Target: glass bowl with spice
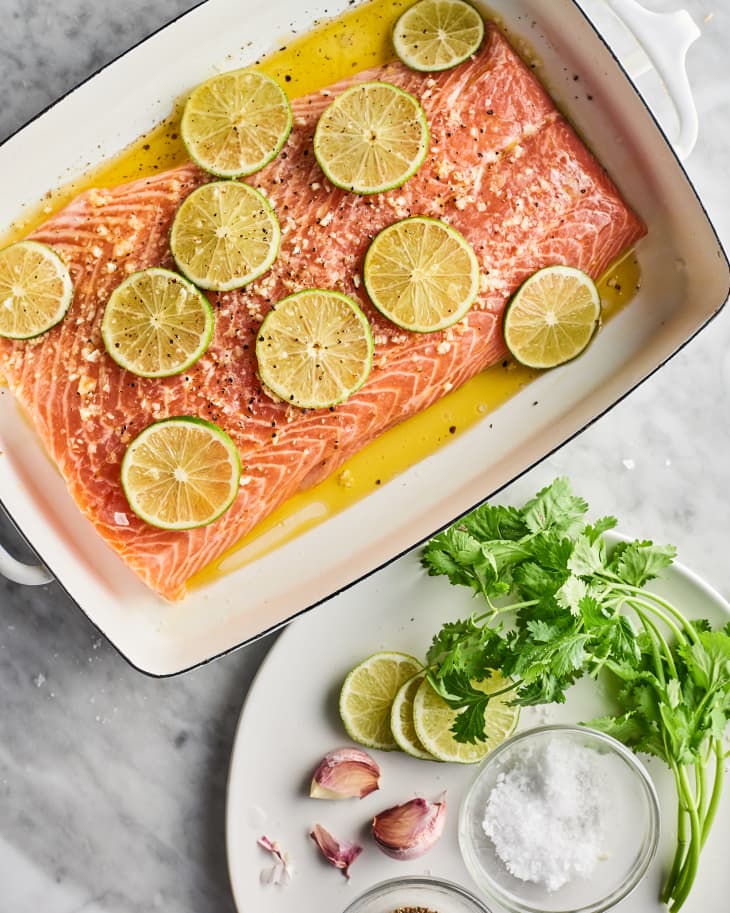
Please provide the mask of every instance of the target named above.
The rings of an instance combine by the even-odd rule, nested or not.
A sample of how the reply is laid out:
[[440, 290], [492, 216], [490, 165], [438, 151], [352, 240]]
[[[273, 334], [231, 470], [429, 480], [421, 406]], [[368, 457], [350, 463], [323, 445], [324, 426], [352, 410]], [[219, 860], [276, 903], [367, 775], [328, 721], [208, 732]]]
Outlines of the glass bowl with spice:
[[517, 733], [488, 754], [463, 800], [459, 820], [459, 844], [466, 866], [482, 892], [511, 913], [598, 913], [609, 909], [630, 893], [643, 876], [655, 854], [659, 835], [659, 804], [651, 778], [637, 757], [618, 741], [598, 731], [578, 726], [548, 725]]
[[430, 876], [404, 876], [383, 881], [368, 889], [347, 907], [344, 913], [492, 913], [484, 902], [456, 883]]

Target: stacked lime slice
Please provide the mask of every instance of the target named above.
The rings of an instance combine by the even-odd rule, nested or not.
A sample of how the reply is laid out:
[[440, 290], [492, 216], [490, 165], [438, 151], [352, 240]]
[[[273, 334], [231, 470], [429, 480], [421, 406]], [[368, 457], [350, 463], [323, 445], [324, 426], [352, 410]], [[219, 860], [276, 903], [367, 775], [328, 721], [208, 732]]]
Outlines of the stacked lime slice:
[[[434, 689], [426, 678], [420, 685], [414, 699], [413, 711], [414, 727], [419, 740], [426, 750], [439, 760], [461, 763], [476, 763], [513, 732], [519, 717], [519, 708], [509, 705], [512, 694], [497, 695], [489, 701], [485, 714], [485, 728], [486, 740], [477, 742], [457, 742], [451, 730], [459, 711], [452, 709]], [[509, 686], [509, 681], [496, 672], [482, 681], [473, 680], [471, 684], [475, 688], [489, 694], [503, 690]]]
[[488, 703], [485, 712], [485, 741], [473, 743], [457, 742], [451, 730], [459, 711], [452, 709], [433, 688], [427, 677], [425, 668], [412, 656], [398, 652], [377, 652], [354, 667], [345, 680], [340, 693], [339, 710], [346, 732], [353, 740], [369, 747], [390, 750], [398, 748], [417, 758], [462, 763], [476, 763], [514, 731], [519, 717], [519, 708], [510, 705], [509, 681], [496, 672], [481, 681], [473, 680], [472, 686], [494, 696]]
[[368, 747], [384, 750], [396, 750], [399, 746], [393, 736], [390, 723], [392, 704], [402, 686], [422, 670], [422, 665], [412, 656], [400, 652], [388, 651], [374, 654], [355, 666], [345, 679], [339, 696], [339, 710], [345, 728], [351, 739]]

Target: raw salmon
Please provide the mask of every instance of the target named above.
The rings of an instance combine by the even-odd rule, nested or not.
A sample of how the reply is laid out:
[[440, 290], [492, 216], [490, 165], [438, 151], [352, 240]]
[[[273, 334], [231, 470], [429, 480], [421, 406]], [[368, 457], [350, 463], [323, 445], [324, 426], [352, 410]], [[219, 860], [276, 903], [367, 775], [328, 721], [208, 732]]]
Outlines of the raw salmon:
[[[209, 177], [190, 164], [113, 189], [86, 191], [32, 235], [53, 246], [70, 265], [76, 296], [65, 321], [38, 340], [19, 344], [0, 339], [0, 368], [65, 479], [76, 503], [112, 548], [144, 582], [170, 600], [183, 598], [189, 577], [213, 560], [292, 494], [323, 479], [377, 435], [435, 401], [505, 355], [499, 320], [509, 296], [532, 271], [552, 263], [568, 263], [597, 277], [644, 233], [644, 226], [556, 108], [536, 78], [494, 26], [489, 26], [479, 55], [451, 71], [433, 76], [415, 73], [396, 63], [378, 68], [294, 102], [295, 125], [286, 146], [274, 162], [248, 180], [268, 196], [280, 219], [283, 236], [280, 255], [269, 273], [242, 291], [209, 295], [217, 316], [214, 338], [206, 355], [183, 375], [159, 380], [140, 379], [120, 369], [105, 353], [100, 334], [100, 319], [110, 293], [128, 273], [154, 265], [172, 266], [167, 239], [174, 212], [185, 196]], [[331, 410], [302, 411], [269, 398], [257, 380], [254, 346], [258, 325], [273, 302], [305, 287], [334, 288], [358, 299], [372, 324], [376, 346], [374, 367], [368, 382], [349, 401]], [[167, 532], [148, 527], [131, 513], [119, 483], [120, 463], [129, 441], [149, 423], [171, 415], [198, 415], [220, 424], [240, 448], [243, 470], [241, 492], [230, 511], [209, 527], [186, 532]], [[460, 230], [475, 247], [483, 273], [479, 299], [467, 317], [450, 330], [427, 336], [400, 331], [372, 309], [359, 280], [363, 255], [372, 237], [388, 223], [415, 214], [443, 218]], [[418, 173], [402, 188], [372, 197], [357, 197], [329, 186], [312, 155], [312, 136], [319, 113], [347, 84], [374, 79], [389, 81], [420, 97], [432, 131], [429, 155]]]

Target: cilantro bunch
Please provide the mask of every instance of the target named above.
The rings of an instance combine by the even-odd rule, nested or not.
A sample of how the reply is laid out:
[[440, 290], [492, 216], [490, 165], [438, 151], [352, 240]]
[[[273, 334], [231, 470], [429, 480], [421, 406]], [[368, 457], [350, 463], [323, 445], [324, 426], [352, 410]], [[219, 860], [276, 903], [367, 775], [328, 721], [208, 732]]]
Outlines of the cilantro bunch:
[[491, 697], [471, 685], [497, 669], [511, 679], [514, 704], [531, 705], [565, 701], [566, 690], [581, 676], [611, 675], [618, 684], [616, 713], [588, 723], [639, 751], [660, 757], [674, 774], [678, 803], [678, 840], [674, 860], [661, 897], [676, 913], [689, 895], [701, 854], [720, 800], [726, 754], [723, 739], [730, 716], [730, 623], [715, 631], [707, 621], [688, 620], [679, 609], [645, 586], [673, 561], [675, 548], [642, 541], [607, 543], [604, 534], [618, 523], [612, 516], [587, 524], [588, 503], [573, 493], [569, 481], [560, 477], [521, 508], [483, 505], [426, 544], [422, 560], [430, 575], [446, 575], [452, 584], [468, 586], [486, 603], [486, 609], [458, 622], [445, 624], [434, 638], [427, 655], [429, 681], [450, 706], [459, 710], [452, 732], [459, 742], [484, 741], [484, 712]]

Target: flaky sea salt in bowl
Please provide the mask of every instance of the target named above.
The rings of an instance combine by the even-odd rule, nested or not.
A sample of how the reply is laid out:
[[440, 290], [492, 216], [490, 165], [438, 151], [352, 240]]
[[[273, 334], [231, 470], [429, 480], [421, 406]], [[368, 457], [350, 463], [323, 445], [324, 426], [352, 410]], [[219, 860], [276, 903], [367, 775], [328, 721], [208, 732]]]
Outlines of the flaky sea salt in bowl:
[[647, 869], [655, 853], [659, 835], [659, 808], [656, 793], [648, 773], [635, 755], [615, 739], [585, 727], [551, 725], [520, 732], [488, 754], [463, 800], [459, 822], [459, 843], [465, 863], [480, 890], [512, 913], [598, 913], [609, 909], [632, 891]]

